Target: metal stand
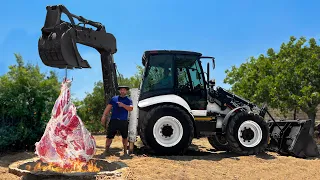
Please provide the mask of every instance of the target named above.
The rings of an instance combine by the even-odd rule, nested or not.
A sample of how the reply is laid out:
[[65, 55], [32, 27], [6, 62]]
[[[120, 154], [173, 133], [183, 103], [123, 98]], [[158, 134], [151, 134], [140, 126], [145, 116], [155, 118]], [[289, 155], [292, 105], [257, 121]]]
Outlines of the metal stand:
[[66, 66], [65, 71], [65, 80], [63, 81], [67, 81], [67, 70], [68, 70]]

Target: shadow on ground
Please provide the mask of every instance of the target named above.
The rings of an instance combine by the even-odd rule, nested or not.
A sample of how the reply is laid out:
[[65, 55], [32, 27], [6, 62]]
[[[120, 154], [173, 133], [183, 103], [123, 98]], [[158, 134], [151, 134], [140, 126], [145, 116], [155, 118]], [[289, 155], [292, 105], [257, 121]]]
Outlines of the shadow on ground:
[[[206, 147], [199, 145], [192, 144], [184, 154], [177, 155], [163, 156], [156, 155], [153, 151], [144, 147], [135, 147], [134, 151], [134, 155], [139, 156], [151, 157], [160, 158], [166, 159], [183, 161], [200, 160], [204, 160], [219, 161], [223, 159], [229, 158], [235, 160], [240, 160], [240, 156], [237, 154], [231, 152], [221, 151], [217, 151], [214, 149], [205, 149]], [[260, 159], [269, 160], [276, 159], [276, 157], [272, 155], [265, 152], [264, 152], [257, 155], [251, 155], [253, 156]]]
[[12, 163], [17, 161], [33, 158], [37, 156], [33, 153], [35, 152], [29, 152], [23, 151], [21, 152], [7, 152], [1, 155], [0, 158], [0, 166], [3, 167], [7, 167]]
[[[122, 155], [121, 157], [121, 152], [124, 150], [120, 148], [113, 148], [111, 147], [109, 151], [110, 152], [106, 154], [102, 154], [104, 153], [94, 155], [93, 158], [104, 158], [108, 156], [113, 156], [120, 157], [121, 159]], [[96, 147], [99, 148], [102, 150], [104, 150], [104, 147], [98, 146]]]

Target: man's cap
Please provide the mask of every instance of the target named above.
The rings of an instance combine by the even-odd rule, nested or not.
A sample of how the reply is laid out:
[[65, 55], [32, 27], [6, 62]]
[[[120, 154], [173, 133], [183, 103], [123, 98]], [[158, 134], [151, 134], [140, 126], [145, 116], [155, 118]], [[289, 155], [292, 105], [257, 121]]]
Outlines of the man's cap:
[[127, 86], [118, 86], [118, 90], [119, 90], [123, 88], [127, 89], [127, 90], [131, 89]]

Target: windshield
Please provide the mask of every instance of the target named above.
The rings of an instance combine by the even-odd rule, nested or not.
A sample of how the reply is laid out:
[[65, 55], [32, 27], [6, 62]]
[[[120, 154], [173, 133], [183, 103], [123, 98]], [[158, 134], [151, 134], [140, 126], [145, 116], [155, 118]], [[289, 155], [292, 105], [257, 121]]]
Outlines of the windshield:
[[204, 82], [202, 74], [202, 71], [199, 62], [199, 56], [185, 55], [177, 55], [176, 57], [176, 61], [178, 73], [178, 88], [187, 87], [191, 88], [192, 89], [200, 89], [204, 88]]

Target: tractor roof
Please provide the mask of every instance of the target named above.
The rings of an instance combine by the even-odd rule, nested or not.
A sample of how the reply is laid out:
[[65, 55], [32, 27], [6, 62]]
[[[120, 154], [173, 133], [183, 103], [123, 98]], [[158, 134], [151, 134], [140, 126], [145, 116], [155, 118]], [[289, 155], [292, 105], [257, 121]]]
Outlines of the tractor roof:
[[151, 54], [172, 54], [187, 55], [191, 55], [202, 56], [202, 54], [198, 52], [189, 51], [175, 50], [147, 50], [149, 51], [145, 51], [142, 57], [142, 62], [143, 66], [145, 66], [146, 58]]

